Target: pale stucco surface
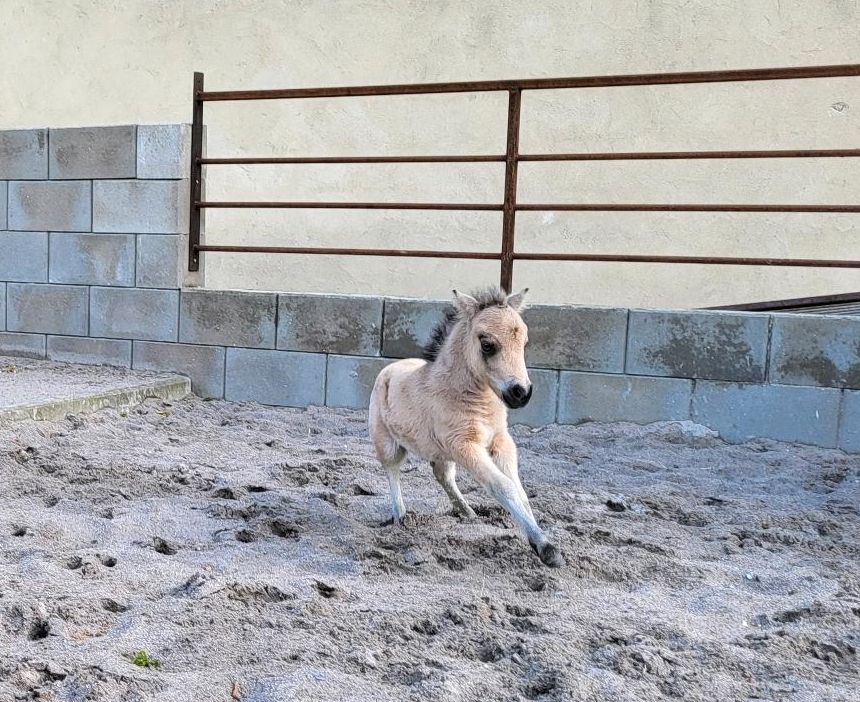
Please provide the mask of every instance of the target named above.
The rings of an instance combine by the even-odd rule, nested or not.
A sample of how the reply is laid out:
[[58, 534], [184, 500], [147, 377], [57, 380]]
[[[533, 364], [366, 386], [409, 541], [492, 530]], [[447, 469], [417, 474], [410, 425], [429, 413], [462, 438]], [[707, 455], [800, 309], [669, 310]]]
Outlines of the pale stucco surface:
[[[566, 2], [365, 0], [350, 2], [201, 1], [1, 0], [0, 128], [189, 121], [192, 70], [205, 71], [208, 89], [292, 87], [851, 63], [860, 55], [860, 4], [852, 0], [745, 2]], [[770, 83], [624, 88], [526, 94], [523, 103], [522, 151], [741, 149], [856, 147], [860, 142], [860, 78]], [[209, 155], [301, 155], [501, 153], [504, 144], [505, 95], [494, 94], [207, 104]], [[857, 215], [763, 214], [526, 213], [518, 216], [518, 245], [521, 250], [860, 258], [860, 219]], [[860, 160], [708, 161], [521, 165], [519, 188], [522, 201], [643, 202], [856, 203]], [[514, 283], [532, 286], [538, 301], [619, 305], [700, 306], [860, 289], [858, 271], [597, 264], [542, 264], [519, 262]], [[209, 242], [415, 248], [495, 249], [501, 236], [499, 213], [219, 210], [206, 216]], [[211, 167], [207, 175], [208, 199], [369, 199], [498, 202], [502, 193], [502, 165]], [[357, 259], [208, 254], [205, 281], [210, 287], [437, 296], [451, 287], [495, 281], [498, 264], [404, 259]]]

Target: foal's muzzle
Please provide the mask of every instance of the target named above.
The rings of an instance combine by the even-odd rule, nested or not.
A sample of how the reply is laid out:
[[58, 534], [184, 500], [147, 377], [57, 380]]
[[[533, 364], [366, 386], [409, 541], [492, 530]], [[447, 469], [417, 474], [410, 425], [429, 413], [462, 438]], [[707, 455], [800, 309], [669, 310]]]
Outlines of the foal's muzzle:
[[509, 408], [514, 409], [522, 408], [527, 405], [531, 398], [533, 390], [533, 386], [526, 387], [520, 384], [511, 384], [502, 394], [502, 398], [504, 402]]

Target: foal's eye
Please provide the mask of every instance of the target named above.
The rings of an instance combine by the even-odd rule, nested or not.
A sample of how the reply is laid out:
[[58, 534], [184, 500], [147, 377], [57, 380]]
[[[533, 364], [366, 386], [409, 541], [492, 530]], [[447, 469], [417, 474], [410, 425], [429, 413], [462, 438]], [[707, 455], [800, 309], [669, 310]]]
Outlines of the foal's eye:
[[487, 339], [480, 339], [482, 353], [485, 357], [489, 357], [494, 355], [498, 350], [496, 345], [491, 341]]

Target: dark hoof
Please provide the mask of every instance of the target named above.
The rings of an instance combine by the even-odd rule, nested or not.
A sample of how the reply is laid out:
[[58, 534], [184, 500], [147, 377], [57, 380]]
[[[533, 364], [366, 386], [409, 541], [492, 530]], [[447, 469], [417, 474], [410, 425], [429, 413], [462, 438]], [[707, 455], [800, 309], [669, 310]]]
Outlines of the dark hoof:
[[550, 543], [546, 543], [540, 548], [534, 544], [531, 544], [532, 548], [538, 556], [544, 565], [555, 568], [563, 566], [565, 562], [561, 552], [556, 546]]

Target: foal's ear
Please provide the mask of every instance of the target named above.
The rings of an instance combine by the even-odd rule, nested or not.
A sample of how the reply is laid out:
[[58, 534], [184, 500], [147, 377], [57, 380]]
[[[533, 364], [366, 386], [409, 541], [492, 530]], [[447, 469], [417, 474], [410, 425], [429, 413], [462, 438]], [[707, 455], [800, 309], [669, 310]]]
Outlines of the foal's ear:
[[522, 291], [508, 296], [506, 300], [507, 304], [516, 311], [519, 312], [525, 308], [525, 298], [530, 289], [524, 288]]
[[455, 289], [453, 290], [454, 300], [454, 304], [460, 313], [470, 317], [472, 315], [478, 310], [479, 304], [475, 298], [467, 294], [459, 292]]

